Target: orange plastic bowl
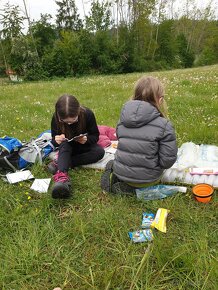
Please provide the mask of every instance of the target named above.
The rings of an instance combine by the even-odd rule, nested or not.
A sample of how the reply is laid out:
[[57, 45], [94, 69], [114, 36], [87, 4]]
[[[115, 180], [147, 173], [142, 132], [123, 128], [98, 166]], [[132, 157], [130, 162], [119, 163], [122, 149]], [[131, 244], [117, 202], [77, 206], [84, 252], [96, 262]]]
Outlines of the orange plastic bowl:
[[192, 190], [196, 200], [203, 203], [207, 203], [211, 200], [214, 190], [214, 189], [211, 185], [203, 183], [202, 184], [198, 184], [194, 186]]

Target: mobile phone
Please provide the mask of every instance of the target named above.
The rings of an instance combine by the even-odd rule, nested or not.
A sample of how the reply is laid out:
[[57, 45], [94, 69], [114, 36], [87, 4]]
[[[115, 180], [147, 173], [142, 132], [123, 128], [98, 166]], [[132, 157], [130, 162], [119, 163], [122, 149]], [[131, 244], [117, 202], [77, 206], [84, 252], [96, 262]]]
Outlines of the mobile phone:
[[81, 134], [77, 136], [75, 136], [72, 138], [67, 140], [67, 142], [75, 141], [82, 137], [89, 135], [86, 133], [82, 134]]

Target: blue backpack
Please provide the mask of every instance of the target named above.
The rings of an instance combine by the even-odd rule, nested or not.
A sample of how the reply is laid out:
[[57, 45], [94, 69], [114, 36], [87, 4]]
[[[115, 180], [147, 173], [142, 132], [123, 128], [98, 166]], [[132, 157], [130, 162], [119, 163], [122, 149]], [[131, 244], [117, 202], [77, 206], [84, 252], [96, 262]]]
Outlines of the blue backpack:
[[42, 133], [36, 138], [32, 138], [29, 142], [21, 144], [21, 141], [13, 137], [8, 137], [0, 138], [0, 169], [17, 171], [18, 170], [24, 169], [39, 161], [40, 165], [45, 158], [54, 150], [54, 146], [51, 142], [52, 139], [50, 131], [46, 131]]
[[2, 138], [0, 138], [0, 169], [11, 171], [11, 170], [15, 171], [19, 169], [18, 164], [19, 154], [18, 156], [18, 151], [23, 145], [20, 140], [17, 139], [13, 137], [6, 136]]

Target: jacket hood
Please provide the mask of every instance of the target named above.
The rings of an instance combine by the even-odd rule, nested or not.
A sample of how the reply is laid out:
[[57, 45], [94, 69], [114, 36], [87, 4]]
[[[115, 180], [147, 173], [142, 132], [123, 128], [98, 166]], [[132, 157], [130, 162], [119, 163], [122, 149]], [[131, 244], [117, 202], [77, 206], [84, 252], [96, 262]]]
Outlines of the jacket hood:
[[124, 126], [129, 128], [140, 127], [150, 122], [156, 118], [160, 116], [160, 114], [156, 108], [148, 102], [136, 100], [131, 100], [126, 103], [123, 107], [121, 114], [120, 120], [121, 122]]

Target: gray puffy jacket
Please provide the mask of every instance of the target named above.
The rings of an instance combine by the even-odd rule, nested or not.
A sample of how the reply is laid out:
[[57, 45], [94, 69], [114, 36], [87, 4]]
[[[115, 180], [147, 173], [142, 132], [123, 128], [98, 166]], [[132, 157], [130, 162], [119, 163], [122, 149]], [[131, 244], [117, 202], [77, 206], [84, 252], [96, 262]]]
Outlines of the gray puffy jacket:
[[117, 135], [119, 142], [115, 157], [113, 168], [115, 175], [122, 180], [126, 182], [139, 183], [148, 183], [156, 181], [161, 177], [163, 170], [171, 167], [177, 159], [177, 149], [175, 133], [170, 121], [160, 116], [160, 114], [156, 108], [149, 103], [144, 101], [133, 100], [127, 102], [122, 109], [120, 119], [117, 128]]

